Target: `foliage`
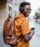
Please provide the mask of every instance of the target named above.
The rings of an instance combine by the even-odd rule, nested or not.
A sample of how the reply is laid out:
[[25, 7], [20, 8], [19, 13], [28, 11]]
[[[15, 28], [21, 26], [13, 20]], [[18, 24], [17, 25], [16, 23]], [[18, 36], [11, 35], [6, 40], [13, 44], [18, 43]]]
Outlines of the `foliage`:
[[40, 8], [37, 9], [39, 10], [35, 12], [35, 14], [34, 18], [37, 19], [40, 17]]

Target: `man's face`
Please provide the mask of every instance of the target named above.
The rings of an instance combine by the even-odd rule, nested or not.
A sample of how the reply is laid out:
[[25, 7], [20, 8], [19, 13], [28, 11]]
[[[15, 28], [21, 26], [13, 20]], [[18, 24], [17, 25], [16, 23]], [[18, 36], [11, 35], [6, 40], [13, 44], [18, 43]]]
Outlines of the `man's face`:
[[30, 5], [25, 5], [24, 8], [24, 13], [26, 17], [29, 16], [30, 12], [31, 14], [31, 9]]

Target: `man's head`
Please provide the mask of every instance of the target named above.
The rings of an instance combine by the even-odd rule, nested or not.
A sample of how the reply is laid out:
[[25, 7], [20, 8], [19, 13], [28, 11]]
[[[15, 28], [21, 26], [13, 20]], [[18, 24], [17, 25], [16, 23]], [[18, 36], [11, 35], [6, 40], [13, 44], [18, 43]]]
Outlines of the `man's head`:
[[25, 17], [29, 16], [30, 12], [31, 14], [31, 10], [30, 3], [28, 2], [24, 2], [20, 4], [19, 11], [24, 14]]

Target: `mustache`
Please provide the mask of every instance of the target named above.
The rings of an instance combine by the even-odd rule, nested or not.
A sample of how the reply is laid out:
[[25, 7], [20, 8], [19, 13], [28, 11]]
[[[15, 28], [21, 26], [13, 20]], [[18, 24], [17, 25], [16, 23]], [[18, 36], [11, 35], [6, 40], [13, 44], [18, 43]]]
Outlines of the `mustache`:
[[32, 12], [25, 12], [25, 14], [30, 13]]

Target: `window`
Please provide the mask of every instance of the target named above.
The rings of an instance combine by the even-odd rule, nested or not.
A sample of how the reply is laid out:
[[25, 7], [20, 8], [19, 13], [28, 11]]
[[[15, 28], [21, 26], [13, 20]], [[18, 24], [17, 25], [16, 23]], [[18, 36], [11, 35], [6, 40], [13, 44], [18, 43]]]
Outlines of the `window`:
[[14, 0], [6, 0], [12, 4], [12, 1]]
[[15, 10], [14, 12], [14, 16], [17, 16], [17, 12]]
[[9, 15], [12, 16], [12, 7], [11, 3], [8, 2], [8, 17]]
[[11, 17], [12, 13], [12, 8], [9, 6], [8, 10], [9, 8], [9, 14]]
[[16, 6], [17, 4], [17, 0], [15, 0], [14, 3]]

